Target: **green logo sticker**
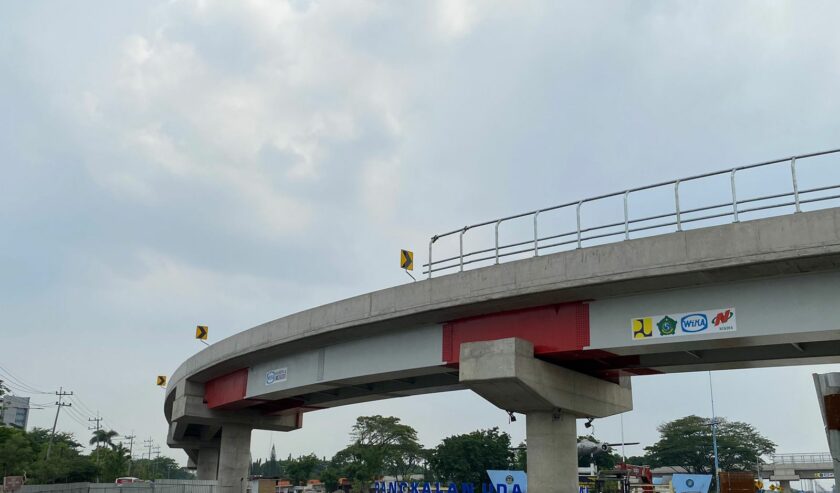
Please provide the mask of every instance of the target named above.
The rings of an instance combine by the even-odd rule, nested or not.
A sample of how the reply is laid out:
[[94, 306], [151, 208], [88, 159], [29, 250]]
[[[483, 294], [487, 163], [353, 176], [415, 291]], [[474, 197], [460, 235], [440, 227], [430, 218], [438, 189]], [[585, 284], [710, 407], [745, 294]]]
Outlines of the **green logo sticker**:
[[661, 336], [665, 336], [674, 335], [676, 330], [677, 325], [677, 321], [668, 316], [666, 316], [658, 322], [657, 326]]

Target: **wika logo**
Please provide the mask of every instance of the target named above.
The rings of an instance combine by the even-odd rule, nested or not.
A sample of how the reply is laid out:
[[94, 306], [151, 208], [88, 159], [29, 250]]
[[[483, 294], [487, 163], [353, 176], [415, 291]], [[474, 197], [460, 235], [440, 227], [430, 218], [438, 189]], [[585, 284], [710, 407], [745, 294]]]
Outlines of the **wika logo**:
[[713, 322], [713, 326], [717, 327], [727, 322], [734, 316], [734, 312], [728, 308], [725, 312], [720, 312], [714, 317]]
[[706, 330], [708, 327], [708, 317], [704, 314], [695, 313], [697, 314], [690, 314], [681, 318], [681, 327], [683, 332], [692, 333], [700, 332]]

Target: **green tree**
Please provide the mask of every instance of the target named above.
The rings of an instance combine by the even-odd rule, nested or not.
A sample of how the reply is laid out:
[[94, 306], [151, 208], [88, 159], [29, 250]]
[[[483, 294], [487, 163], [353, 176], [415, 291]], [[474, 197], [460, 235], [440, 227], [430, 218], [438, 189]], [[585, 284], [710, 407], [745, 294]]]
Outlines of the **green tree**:
[[110, 430], [98, 429], [93, 432], [92, 437], [89, 442], [89, 445], [97, 445], [102, 444], [107, 445], [114, 449], [113, 439], [120, 435], [116, 431]]
[[516, 448], [512, 449], [513, 451], [512, 467], [516, 470], [519, 470], [527, 472], [527, 447], [525, 442], [521, 442]]
[[[714, 458], [712, 440], [711, 419], [692, 415], [659, 425], [658, 430], [661, 436], [658, 442], [645, 448], [647, 461], [651, 466], [681, 466], [693, 473], [709, 474], [714, 472]], [[728, 421], [723, 418], [717, 418], [718, 459], [722, 471], [742, 471], [751, 470], [763, 455], [775, 452], [775, 444], [757, 432], [754, 427], [744, 422]]]
[[329, 493], [336, 490], [338, 486], [338, 480], [342, 477], [342, 473], [337, 465], [331, 460], [322, 471], [320, 475], [320, 479]]
[[132, 475], [145, 480], [164, 479], [195, 479], [194, 473], [179, 465], [174, 459], [165, 456], [161, 456], [150, 460], [148, 459], [139, 459], [132, 462]]
[[99, 455], [100, 480], [104, 482], [112, 482], [118, 477], [124, 476], [127, 472], [130, 458], [128, 449], [121, 445], [116, 445], [109, 448], [100, 448]]
[[96, 477], [96, 468], [90, 457], [81, 455], [80, 450], [81, 446], [70, 433], [56, 432], [53, 442], [53, 449], [49, 461], [44, 459], [51, 433], [48, 429], [35, 428], [28, 432], [11, 428], [0, 428], [0, 474], [26, 474], [32, 483], [49, 483], [91, 481]]
[[510, 449], [511, 444], [509, 435], [495, 428], [459, 435], [445, 438], [430, 458], [430, 466], [437, 479], [442, 481], [459, 480], [475, 484], [479, 484], [488, 480], [486, 469], [508, 469], [513, 462], [513, 453]]
[[650, 459], [645, 455], [641, 456], [629, 456], [626, 460], [627, 464], [638, 465], [650, 465]]
[[4, 476], [17, 475], [21, 475], [26, 472], [28, 467], [36, 458], [35, 453], [30, 442], [27, 437], [25, 432], [14, 428], [4, 427], [0, 427], [0, 471]]
[[331, 470], [346, 476], [363, 488], [376, 478], [384, 474], [389, 474], [401, 477], [415, 468], [420, 461], [419, 456], [422, 450], [417, 440], [417, 433], [413, 428], [400, 422], [399, 418], [378, 416], [359, 416], [351, 432], [352, 444], [337, 453], [331, 464]]
[[[5, 385], [3, 380], [0, 380], [0, 416], [2, 416], [4, 409], [5, 402], [4, 401], [3, 397], [9, 390]], [[4, 425], [0, 424], [0, 428]]]
[[269, 477], [279, 477], [283, 473], [280, 462], [278, 462], [274, 445], [272, 445], [269, 458], [266, 462], [263, 467], [263, 475]]
[[305, 484], [308, 479], [311, 479], [314, 471], [320, 462], [317, 456], [313, 454], [299, 456], [298, 458], [289, 460], [285, 465], [285, 474], [294, 485], [300, 485]]

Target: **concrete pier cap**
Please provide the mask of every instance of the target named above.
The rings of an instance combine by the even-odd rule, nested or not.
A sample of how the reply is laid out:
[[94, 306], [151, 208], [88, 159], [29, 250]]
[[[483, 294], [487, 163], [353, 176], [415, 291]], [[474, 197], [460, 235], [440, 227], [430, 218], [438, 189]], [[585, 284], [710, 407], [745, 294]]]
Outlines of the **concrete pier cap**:
[[535, 358], [533, 343], [517, 337], [497, 340], [466, 343], [461, 344], [459, 378], [462, 383], [501, 409], [526, 414], [533, 411], [551, 411], [560, 410], [577, 418], [600, 418], [632, 410], [632, 390], [629, 376], [622, 376], [618, 384], [566, 369]]
[[603, 417], [632, 410], [632, 393], [629, 377], [623, 377], [617, 384], [569, 370], [534, 358], [534, 345], [525, 339], [509, 338], [499, 340], [465, 343], [461, 345], [459, 375], [460, 382], [503, 410], [524, 413], [526, 417], [528, 491], [543, 493], [573, 493], [578, 491], [576, 418]]

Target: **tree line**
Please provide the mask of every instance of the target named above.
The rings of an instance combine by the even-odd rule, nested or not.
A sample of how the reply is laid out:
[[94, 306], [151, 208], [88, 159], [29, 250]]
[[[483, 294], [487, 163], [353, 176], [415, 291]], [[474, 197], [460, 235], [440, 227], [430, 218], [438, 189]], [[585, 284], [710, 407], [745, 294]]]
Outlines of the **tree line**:
[[[113, 482], [117, 477], [131, 476], [148, 480], [168, 478], [173, 479], [188, 479], [194, 477], [191, 472], [179, 466], [173, 458], [165, 457], [132, 460], [129, 449], [114, 441], [119, 435], [115, 430], [95, 430], [88, 444], [94, 447], [88, 455], [82, 453], [83, 447], [72, 434], [57, 431], [53, 437], [50, 430], [35, 428], [28, 432], [0, 424], [0, 476], [25, 475], [29, 484], [44, 484], [78, 482]], [[0, 416], [3, 411], [3, 397], [9, 390], [0, 379]]]
[[[191, 472], [179, 466], [175, 460], [166, 456], [131, 460], [128, 449], [123, 445], [114, 442], [117, 432], [110, 430], [97, 430], [88, 443], [94, 447], [89, 454], [84, 454], [82, 445], [70, 433], [56, 432], [49, 447], [51, 430], [35, 428], [28, 432], [16, 428], [0, 427], [0, 476], [25, 475], [29, 484], [44, 484], [78, 482], [113, 482], [117, 477], [132, 476], [147, 480], [160, 479], [189, 479], [194, 477]], [[47, 448], [51, 453], [47, 460]]]
[[330, 492], [336, 489], [341, 478], [346, 478], [353, 486], [353, 491], [365, 491], [371, 482], [384, 476], [390, 476], [400, 480], [407, 480], [413, 475], [422, 475], [426, 478], [456, 478], [460, 481], [479, 484], [488, 480], [485, 470], [490, 469], [524, 469], [525, 454], [517, 453], [517, 448], [511, 447], [511, 437], [497, 428], [493, 428], [445, 438], [436, 448], [426, 449], [419, 443], [416, 430], [401, 422], [399, 418], [376, 415], [359, 417], [351, 430], [349, 445], [335, 454], [331, 459], [319, 458], [313, 454], [278, 461], [273, 446], [268, 460], [258, 460], [252, 463], [251, 471], [252, 475], [287, 479], [297, 486], [309, 479], [320, 479]]
[[[468, 482], [477, 485], [488, 481], [486, 469], [510, 469], [527, 471], [527, 447], [524, 442], [513, 448], [510, 435], [493, 428], [447, 437], [434, 448], [424, 448], [418, 441], [416, 431], [396, 417], [360, 416], [350, 432], [350, 444], [330, 458], [319, 458], [313, 454], [278, 460], [273, 446], [268, 459], [252, 462], [251, 475], [287, 479], [297, 486], [309, 479], [320, 479], [330, 492], [336, 489], [340, 478], [346, 478], [353, 485], [353, 491], [365, 491], [372, 482], [387, 475], [398, 481], [408, 480], [415, 475], [421, 475], [427, 481], [447, 481]], [[627, 458], [627, 463], [636, 465], [684, 467], [689, 473], [713, 473], [712, 422], [707, 417], [687, 416], [658, 426], [659, 440], [646, 448], [644, 455]], [[775, 444], [747, 423], [717, 418], [718, 458], [722, 471], [751, 471], [768, 455], [775, 451]], [[614, 449], [592, 457], [599, 469], [611, 469], [624, 460]], [[589, 466], [591, 457], [579, 457], [579, 467]], [[593, 436], [581, 436], [578, 440], [599, 441]]]

